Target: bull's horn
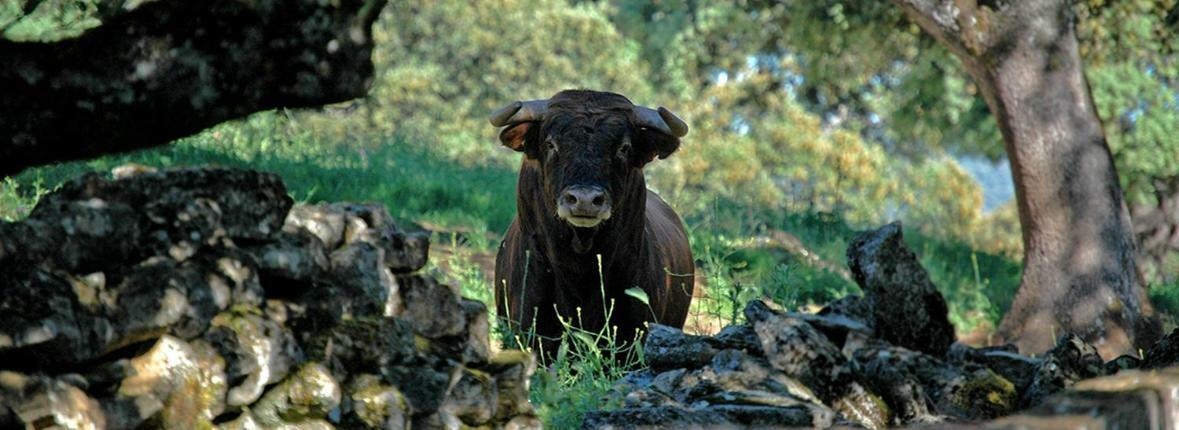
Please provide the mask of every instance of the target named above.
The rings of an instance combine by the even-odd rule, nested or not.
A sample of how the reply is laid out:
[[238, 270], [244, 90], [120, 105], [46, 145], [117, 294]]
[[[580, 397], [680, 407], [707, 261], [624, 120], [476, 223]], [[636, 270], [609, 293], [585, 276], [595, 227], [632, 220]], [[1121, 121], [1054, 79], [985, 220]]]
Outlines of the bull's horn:
[[670, 111], [663, 107], [659, 107], [657, 111], [643, 106], [634, 106], [634, 112], [638, 125], [645, 127], [652, 128], [666, 134], [677, 138], [685, 136], [688, 132], [688, 125], [680, 118]]
[[532, 121], [542, 121], [547, 111], [549, 102], [546, 98], [541, 100], [516, 101], [498, 109], [490, 115], [489, 120], [491, 124], [498, 127]]

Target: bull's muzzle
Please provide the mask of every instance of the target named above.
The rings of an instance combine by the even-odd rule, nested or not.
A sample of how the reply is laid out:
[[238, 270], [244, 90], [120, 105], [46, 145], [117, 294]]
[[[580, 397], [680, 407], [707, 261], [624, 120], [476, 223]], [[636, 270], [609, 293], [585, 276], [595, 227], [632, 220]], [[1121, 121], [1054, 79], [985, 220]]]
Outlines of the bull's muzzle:
[[557, 204], [557, 216], [574, 226], [585, 228], [594, 227], [611, 217], [611, 203], [608, 195], [603, 188], [595, 186], [570, 186], [560, 193]]

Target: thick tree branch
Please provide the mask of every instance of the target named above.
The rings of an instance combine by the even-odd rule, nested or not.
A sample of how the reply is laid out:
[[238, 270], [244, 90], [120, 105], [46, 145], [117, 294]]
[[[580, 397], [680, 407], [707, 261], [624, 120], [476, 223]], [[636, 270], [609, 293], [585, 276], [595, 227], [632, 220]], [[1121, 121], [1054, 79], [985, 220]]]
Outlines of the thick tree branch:
[[12, 175], [29, 166], [160, 145], [224, 121], [274, 107], [309, 107], [363, 96], [371, 83], [371, 26], [386, 0], [344, 0], [330, 3], [317, 0], [221, 0], [207, 1], [159, 0], [122, 14], [77, 38], [54, 43], [19, 43], [0, 40], [0, 145], [0, 176]]
[[893, 4], [901, 8], [908, 18], [961, 58], [972, 73], [980, 72], [978, 60], [986, 56], [997, 35], [1006, 30], [998, 29], [1004, 21], [1002, 13], [1007, 6], [1005, 1], [951, 0], [891, 0]]

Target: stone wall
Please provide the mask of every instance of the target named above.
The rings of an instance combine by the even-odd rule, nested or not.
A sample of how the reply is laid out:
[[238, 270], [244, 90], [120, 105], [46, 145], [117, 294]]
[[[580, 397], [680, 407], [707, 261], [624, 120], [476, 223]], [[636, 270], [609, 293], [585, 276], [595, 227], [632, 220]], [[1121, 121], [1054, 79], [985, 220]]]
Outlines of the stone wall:
[[528, 399], [528, 381], [535, 367], [531, 356], [514, 350], [490, 354], [487, 309], [417, 271], [427, 262], [428, 237], [398, 230], [383, 206], [367, 204], [293, 205], [282, 182], [274, 175], [243, 170], [193, 169], [120, 175], [116, 180], [90, 173], [43, 197], [26, 221], [0, 224], [0, 428], [170, 428], [177, 429], [334, 428], [539, 428]]
[[746, 323], [727, 327], [715, 336], [692, 336], [670, 327], [654, 325], [643, 347], [650, 370], [632, 374], [615, 387], [623, 408], [589, 414], [585, 428], [708, 428], [784, 427], [821, 428], [848, 426], [874, 429], [901, 426], [932, 428], [1074, 429], [1085, 428], [1165, 429], [1179, 425], [1179, 369], [1157, 370], [1179, 363], [1179, 329], [1139, 357], [1124, 356], [1105, 362], [1095, 348], [1072, 334], [1062, 334], [1055, 348], [1038, 357], [1021, 356], [1012, 345], [977, 348], [954, 342], [954, 330], [947, 317], [948, 307], [911, 250], [905, 246], [899, 224], [892, 224], [858, 237], [848, 248], [849, 269], [865, 295], [846, 297], [829, 304], [817, 314], [789, 312], [760, 301], [751, 302], [744, 311]]

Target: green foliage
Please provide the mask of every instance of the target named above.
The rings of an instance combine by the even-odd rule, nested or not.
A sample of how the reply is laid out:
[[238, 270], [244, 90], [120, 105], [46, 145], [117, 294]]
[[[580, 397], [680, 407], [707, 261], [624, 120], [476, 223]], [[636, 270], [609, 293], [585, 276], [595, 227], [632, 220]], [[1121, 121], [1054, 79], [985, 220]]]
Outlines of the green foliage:
[[[46, 192], [39, 183], [35, 183], [30, 186], [22, 187], [20, 183], [10, 178], [5, 178], [0, 185], [0, 221], [14, 221], [22, 219], [30, 212], [40, 196]], [[22, 188], [32, 189], [28, 192], [23, 192]]]
[[0, 38], [24, 41], [52, 41], [76, 36], [89, 29], [99, 25], [103, 16], [112, 12], [112, 2], [85, 0], [7, 0], [0, 3]]
[[[623, 343], [617, 337], [616, 333], [606, 328], [595, 332], [577, 328], [569, 321], [562, 321], [564, 328], [561, 345], [553, 361], [537, 371], [533, 379], [532, 400], [538, 407], [538, 414], [544, 422], [546, 428], [578, 428], [585, 413], [593, 411], [621, 407], [618, 403], [604, 403], [603, 399], [621, 396], [607, 396], [614, 384], [628, 373], [643, 366], [644, 360], [641, 347], [637, 342]], [[613, 312], [613, 304], [606, 309], [608, 315]]]
[[437, 137], [437, 148], [448, 156], [471, 164], [491, 159], [505, 165], [514, 164], [515, 153], [498, 147], [494, 129], [485, 121], [489, 112], [513, 100], [544, 98], [566, 88], [609, 89], [626, 95], [637, 103], [658, 103], [650, 98], [650, 89], [642, 77], [646, 75], [635, 44], [620, 36], [598, 5], [569, 6], [565, 0], [417, 1], [394, 2], [388, 6], [374, 29], [377, 81], [368, 102], [378, 127], [405, 135]]
[[1163, 315], [1165, 324], [1168, 330], [1174, 329], [1179, 321], [1179, 286], [1179, 282], [1172, 282], [1159, 285], [1154, 285], [1148, 288], [1149, 299], [1156, 309]]

